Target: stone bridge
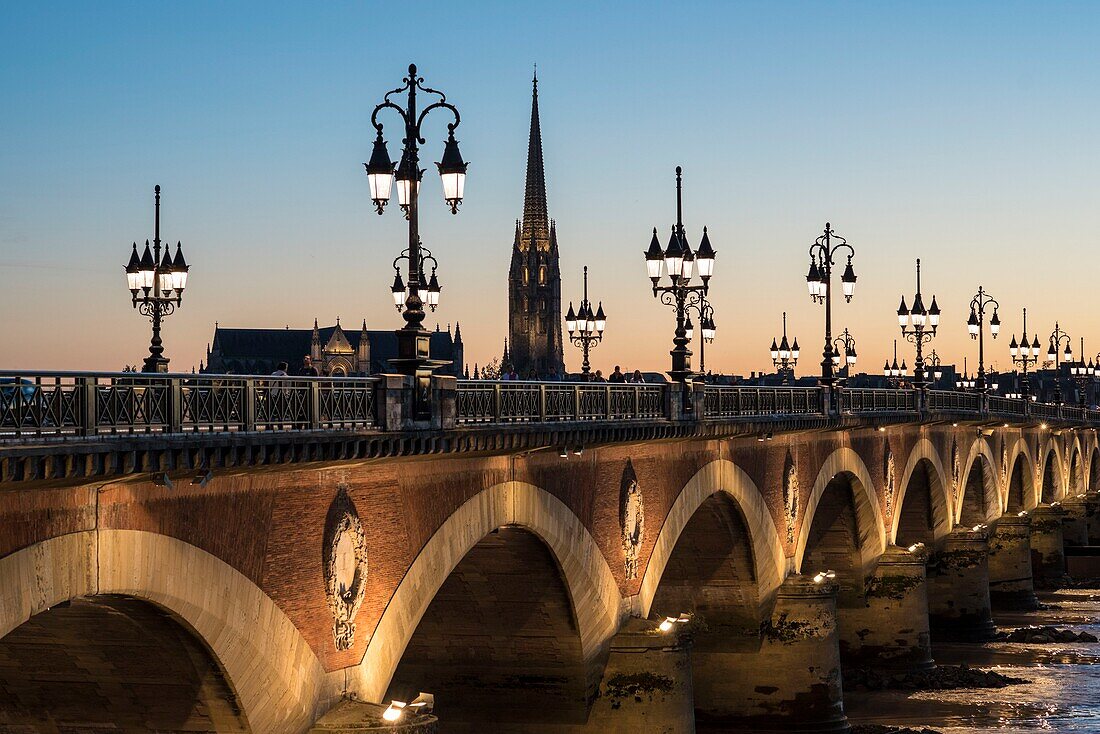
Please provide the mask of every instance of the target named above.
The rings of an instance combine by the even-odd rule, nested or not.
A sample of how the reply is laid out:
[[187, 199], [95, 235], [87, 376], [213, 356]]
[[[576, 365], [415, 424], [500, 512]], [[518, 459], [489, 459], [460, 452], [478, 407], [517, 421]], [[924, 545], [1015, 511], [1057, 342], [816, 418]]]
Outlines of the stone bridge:
[[[0, 399], [0, 724], [112, 722], [128, 731], [182, 730], [284, 732], [371, 730], [485, 732], [691, 732], [697, 722], [735, 723], [741, 730], [845, 731], [841, 664], [894, 668], [929, 666], [932, 636], [989, 637], [999, 610], [1034, 606], [1034, 581], [1064, 574], [1063, 544], [1090, 544], [1100, 471], [1095, 412], [960, 393], [772, 388], [625, 386], [435, 381], [431, 421], [410, 421], [411, 383], [397, 376], [362, 380], [19, 374]], [[434, 695], [434, 708], [399, 708], [391, 701], [412, 702], [422, 691]]]

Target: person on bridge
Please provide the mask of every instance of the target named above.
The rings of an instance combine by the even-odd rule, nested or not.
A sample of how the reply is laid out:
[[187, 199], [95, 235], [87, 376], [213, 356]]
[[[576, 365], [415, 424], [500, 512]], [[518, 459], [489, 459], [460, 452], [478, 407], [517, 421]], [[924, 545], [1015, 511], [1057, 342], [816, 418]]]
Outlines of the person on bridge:
[[605, 383], [608, 381], [603, 375], [601, 370], [596, 370], [595, 375], [593, 379], [594, 382]]
[[640, 370], [636, 369], [628, 381], [634, 384], [644, 384], [645, 382], [642, 374]]
[[626, 381], [624, 374], [621, 371], [619, 365], [616, 365], [613, 372], [608, 379], [608, 382], [613, 383], [625, 383]]
[[312, 363], [311, 355], [305, 355], [303, 358], [303, 362], [300, 374], [301, 376], [314, 377], [320, 376], [316, 367]]

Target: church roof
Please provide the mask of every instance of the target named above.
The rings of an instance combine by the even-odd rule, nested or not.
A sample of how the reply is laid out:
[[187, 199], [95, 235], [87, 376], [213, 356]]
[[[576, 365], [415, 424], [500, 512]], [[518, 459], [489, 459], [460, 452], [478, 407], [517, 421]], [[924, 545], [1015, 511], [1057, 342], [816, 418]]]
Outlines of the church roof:
[[[284, 361], [293, 369], [301, 365], [303, 357], [311, 353], [313, 329], [226, 328], [218, 325], [215, 331], [211, 352], [211, 361], [217, 369], [230, 369], [240, 374], [265, 374], [271, 372], [278, 363]], [[388, 370], [387, 361], [397, 356], [397, 337], [393, 330], [367, 330], [373, 372], [382, 372]], [[456, 351], [452, 335], [445, 331], [435, 331], [430, 334], [430, 348], [433, 359], [455, 359]], [[363, 332], [359, 330], [341, 330], [342, 338], [336, 337], [337, 342], [348, 345], [353, 352], [358, 349]], [[323, 347], [331, 343], [338, 326], [318, 328], [319, 339]]]

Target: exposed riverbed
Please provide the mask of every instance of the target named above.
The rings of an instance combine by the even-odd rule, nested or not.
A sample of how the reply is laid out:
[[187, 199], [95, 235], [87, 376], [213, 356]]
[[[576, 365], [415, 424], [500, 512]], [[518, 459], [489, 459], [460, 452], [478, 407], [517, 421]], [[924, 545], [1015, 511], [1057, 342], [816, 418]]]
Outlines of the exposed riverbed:
[[[935, 662], [946, 665], [969, 664], [1031, 682], [999, 688], [925, 691], [845, 691], [845, 709], [852, 724], [891, 724], [919, 729], [925, 726], [948, 734], [979, 734], [988, 732], [1043, 731], [1100, 733], [1100, 643], [1051, 643], [1043, 644], [996, 642], [981, 644], [954, 644], [934, 645]], [[1038, 625], [1051, 625], [1100, 636], [1100, 588], [1066, 590], [1039, 594], [1041, 601], [1056, 608], [1033, 612], [994, 615], [1001, 629]]]

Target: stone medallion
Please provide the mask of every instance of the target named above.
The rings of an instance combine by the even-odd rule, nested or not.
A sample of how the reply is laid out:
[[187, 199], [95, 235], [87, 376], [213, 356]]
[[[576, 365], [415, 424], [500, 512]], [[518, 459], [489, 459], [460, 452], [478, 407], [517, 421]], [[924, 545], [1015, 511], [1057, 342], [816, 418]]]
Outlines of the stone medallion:
[[620, 497], [620, 512], [621, 542], [623, 551], [626, 579], [631, 580], [638, 578], [638, 556], [644, 536], [644, 510], [643, 499], [632, 464], [628, 461], [622, 477]]
[[323, 541], [323, 567], [327, 602], [334, 621], [333, 632], [335, 645], [338, 650], [349, 650], [354, 643], [355, 626], [354, 619], [364, 599], [367, 570], [367, 551], [364, 533], [358, 514], [345, 486], [341, 486], [327, 513]]
[[788, 453], [785, 465], [783, 498], [784, 502], [784, 515], [787, 543], [794, 543], [794, 533], [797, 516], [799, 489], [799, 485], [796, 466], [792, 456]]

